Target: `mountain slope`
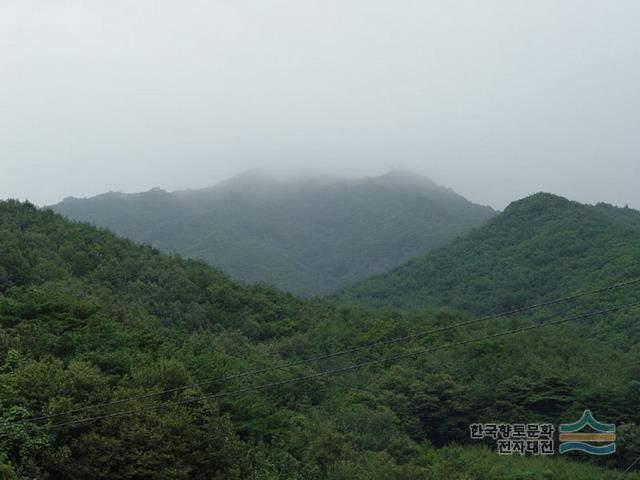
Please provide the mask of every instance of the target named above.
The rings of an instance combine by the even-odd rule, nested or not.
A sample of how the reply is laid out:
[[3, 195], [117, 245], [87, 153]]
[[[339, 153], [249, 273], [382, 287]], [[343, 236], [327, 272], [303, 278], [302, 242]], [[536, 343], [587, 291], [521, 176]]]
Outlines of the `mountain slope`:
[[170, 193], [157, 189], [138, 194], [109, 193], [88, 199], [66, 199], [52, 208], [71, 219], [90, 222], [138, 242], [149, 244], [162, 250], [204, 260], [228, 272], [232, 277], [249, 282], [262, 282], [303, 295], [325, 294], [347, 284], [390, 269], [411, 257], [443, 244], [485, 222], [495, 214], [491, 208], [472, 204], [451, 190], [436, 185], [427, 178], [401, 171], [394, 171], [380, 177], [349, 180], [318, 178], [294, 181], [277, 180], [263, 174], [247, 173], [208, 189]]
[[353, 285], [333, 297], [342, 301], [380, 306], [415, 307], [446, 305], [481, 313], [510, 309], [550, 298], [560, 292], [574, 291], [640, 275], [640, 236], [637, 230], [638, 212], [600, 204], [594, 207], [580, 204], [553, 195], [541, 193], [515, 202], [484, 226], [442, 248], [411, 260], [389, 272]]
[[[445, 312], [392, 312], [340, 306], [302, 300], [266, 287], [239, 285], [203, 262], [170, 256], [26, 204], [0, 201], [0, 472], [5, 479], [59, 479], [134, 480], [156, 478], [176, 480], [304, 478], [310, 480], [339, 480], [483, 478], [489, 480], [524, 478], [636, 479], [640, 477], [563, 459], [504, 457], [470, 442], [468, 424], [479, 422], [555, 422], [576, 420], [585, 404], [597, 409], [598, 419], [618, 424], [618, 454], [606, 464], [626, 468], [639, 453], [639, 328], [633, 310], [596, 320], [602, 324], [615, 323], [624, 343], [613, 337], [598, 342], [579, 325], [537, 330], [537, 334], [488, 339], [422, 355], [406, 355], [421, 347], [413, 342], [402, 342], [305, 363], [308, 359], [468, 319]], [[425, 338], [428, 346], [464, 341], [502, 331], [506, 325], [497, 320], [472, 329], [456, 329]], [[309, 376], [371, 360], [379, 363], [341, 375]], [[510, 318], [507, 326], [530, 325], [532, 318]]]

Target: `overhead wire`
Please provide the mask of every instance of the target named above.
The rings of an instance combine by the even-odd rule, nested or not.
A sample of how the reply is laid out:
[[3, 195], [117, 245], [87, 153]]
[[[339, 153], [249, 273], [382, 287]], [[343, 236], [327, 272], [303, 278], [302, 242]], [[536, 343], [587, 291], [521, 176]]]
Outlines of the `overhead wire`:
[[276, 370], [281, 370], [355, 353], [369, 349], [379, 348], [398, 343], [422, 338], [463, 327], [473, 325], [551, 306], [572, 301], [584, 297], [608, 292], [640, 283], [640, 278], [625, 281], [597, 289], [577, 293], [545, 302], [486, 316], [476, 318], [429, 330], [424, 330], [382, 341], [374, 342], [327, 354], [313, 356], [279, 365], [266, 367], [251, 371], [221, 376], [172, 388], [79, 407], [48, 415], [41, 415], [13, 422], [0, 423], [0, 426], [36, 422], [64, 416], [85, 411], [122, 404], [133, 401], [146, 399], [235, 379], [244, 378], [270, 372]]
[[[272, 388], [331, 375], [337, 375], [371, 366], [384, 364], [408, 358], [488, 340], [498, 339], [507, 336], [584, 319], [616, 312], [625, 311], [640, 306], [640, 302], [629, 304], [552, 321], [537, 323], [522, 327], [466, 340], [401, 354], [386, 358], [373, 360], [339, 368], [267, 383], [219, 393], [204, 395], [192, 398], [159, 403], [153, 405], [89, 417], [82, 418], [60, 423], [55, 423], [48, 425], [28, 425], [37, 430], [48, 430], [113, 418], [132, 415], [146, 411], [191, 404], [205, 400], [209, 400]], [[16, 423], [2, 425], [3, 427], [20, 425]], [[6, 435], [6, 431], [0, 435]]]

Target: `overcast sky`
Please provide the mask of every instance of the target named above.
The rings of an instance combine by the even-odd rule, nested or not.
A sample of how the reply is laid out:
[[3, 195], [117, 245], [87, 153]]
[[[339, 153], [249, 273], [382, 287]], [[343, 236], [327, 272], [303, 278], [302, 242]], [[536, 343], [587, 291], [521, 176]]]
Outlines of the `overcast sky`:
[[640, 0], [387, 0], [123, 0], [0, 0], [0, 196], [27, 199], [41, 205], [57, 202], [66, 196], [88, 196], [110, 190], [133, 192], [157, 186], [169, 190], [208, 186], [248, 168], [309, 169], [352, 176], [378, 175], [393, 167], [416, 170], [476, 201], [502, 209], [510, 201], [541, 190], [588, 202], [603, 201], [640, 208]]

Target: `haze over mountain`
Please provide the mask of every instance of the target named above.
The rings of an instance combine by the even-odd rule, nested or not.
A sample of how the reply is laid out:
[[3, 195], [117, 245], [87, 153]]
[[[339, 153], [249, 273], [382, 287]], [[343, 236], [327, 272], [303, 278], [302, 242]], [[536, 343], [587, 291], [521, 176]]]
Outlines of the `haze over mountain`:
[[400, 307], [453, 306], [477, 313], [485, 313], [519, 307], [556, 296], [558, 292], [570, 292], [640, 275], [640, 212], [627, 208], [620, 208], [601, 203], [594, 206], [580, 204], [555, 195], [539, 193], [513, 203], [482, 227], [441, 248], [410, 260], [391, 271], [348, 287], [333, 298], [367, 305]]
[[303, 295], [324, 294], [363, 278], [383, 272], [410, 258], [442, 245], [484, 223], [496, 213], [491, 208], [473, 204], [451, 190], [436, 184], [428, 178], [405, 171], [394, 170], [380, 177], [351, 179], [312, 176], [298, 179], [281, 179], [253, 170], [210, 188], [169, 193], [159, 189], [136, 194], [108, 193], [87, 199], [68, 198], [51, 208], [71, 219], [86, 221], [138, 242], [149, 244], [166, 252], [176, 252], [186, 256], [203, 259], [241, 280], [266, 283]]
[[640, 480], [640, 10], [640, 0], [563, 0], [353, 1], [0, 0], [0, 146], [0, 480]]
[[640, 3], [636, 0], [481, 0], [393, 2], [389, 0], [247, 1], [110, 0], [101, 2], [5, 0], [0, 3], [0, 56], [3, 62], [0, 137], [3, 153], [0, 165], [0, 198], [21, 198], [42, 206], [55, 203], [66, 196], [86, 197], [110, 190], [137, 192], [156, 186], [169, 190], [204, 187], [253, 167], [295, 169], [309, 165], [326, 173], [351, 176], [380, 175], [393, 165], [429, 175], [474, 201], [502, 210], [513, 200], [536, 191], [560, 192], [587, 203], [602, 201], [640, 208], [640, 136], [638, 132], [640, 68]]

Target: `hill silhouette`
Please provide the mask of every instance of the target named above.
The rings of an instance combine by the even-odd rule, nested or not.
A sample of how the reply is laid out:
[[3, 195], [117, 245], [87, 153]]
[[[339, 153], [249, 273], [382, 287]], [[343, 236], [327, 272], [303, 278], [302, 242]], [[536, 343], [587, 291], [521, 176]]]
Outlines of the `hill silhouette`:
[[427, 306], [451, 306], [477, 313], [484, 313], [521, 307], [526, 303], [543, 301], [562, 291], [574, 291], [606, 284], [612, 280], [640, 276], [640, 237], [638, 233], [640, 211], [601, 204], [595, 206], [583, 205], [552, 194], [539, 193], [513, 203], [482, 227], [441, 248], [410, 260], [389, 272], [360, 282], [337, 294], [333, 299], [370, 305], [417, 308]]
[[87, 199], [66, 199], [51, 208], [71, 219], [89, 222], [137, 242], [151, 245], [161, 250], [201, 259], [229, 273], [233, 278], [249, 282], [262, 282], [306, 296], [326, 294], [355, 281], [389, 270], [411, 257], [442, 245], [484, 223], [496, 213], [490, 208], [473, 204], [451, 190], [437, 185], [427, 178], [408, 172], [395, 170], [378, 177], [358, 179], [310, 178], [284, 181], [253, 170], [210, 188], [169, 193], [159, 189], [137, 194], [108, 193]]

